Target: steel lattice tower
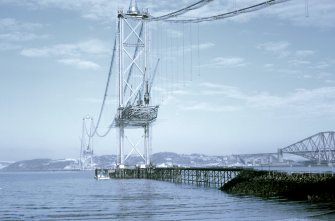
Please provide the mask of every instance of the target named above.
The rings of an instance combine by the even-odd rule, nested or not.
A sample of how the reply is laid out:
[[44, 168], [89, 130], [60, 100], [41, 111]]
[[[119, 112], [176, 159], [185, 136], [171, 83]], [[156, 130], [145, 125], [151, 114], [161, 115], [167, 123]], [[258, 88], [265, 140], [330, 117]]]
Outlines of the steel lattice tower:
[[[93, 125], [93, 118], [89, 116], [87, 116], [83, 118], [82, 129], [81, 146], [80, 155], [80, 169], [82, 170], [86, 170], [93, 169], [93, 137], [88, 135], [91, 134], [94, 126]], [[86, 125], [86, 121], [89, 121], [90, 123], [90, 128], [88, 132], [86, 126]]]
[[[150, 163], [151, 135], [150, 130], [152, 122], [157, 118], [158, 106], [150, 106], [150, 93], [153, 75], [151, 72], [149, 62], [149, 30], [148, 26], [149, 18], [149, 13], [139, 11], [135, 0], [132, 0], [130, 4], [129, 9], [125, 14], [122, 10], [118, 10], [117, 44], [118, 50], [118, 109], [115, 118], [115, 126], [119, 131], [119, 143], [117, 164], [119, 168], [123, 168], [126, 160], [135, 150], [143, 159], [147, 167]], [[125, 128], [142, 129], [144, 133], [144, 155], [137, 148], [137, 144], [132, 143], [125, 135]], [[125, 137], [132, 146], [132, 150], [125, 156]]]

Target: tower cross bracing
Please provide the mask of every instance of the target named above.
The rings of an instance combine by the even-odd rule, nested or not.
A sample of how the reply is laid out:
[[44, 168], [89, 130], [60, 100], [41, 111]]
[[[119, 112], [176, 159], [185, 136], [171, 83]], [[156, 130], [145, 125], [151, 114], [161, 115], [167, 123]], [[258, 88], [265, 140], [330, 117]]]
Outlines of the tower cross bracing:
[[[128, 10], [125, 14], [122, 9], [118, 11], [118, 28], [117, 32], [118, 52], [118, 109], [114, 121], [114, 126], [118, 128], [118, 157], [117, 164], [120, 168], [124, 167], [126, 159], [130, 156], [131, 153], [136, 152], [144, 161], [147, 167], [150, 163], [151, 135], [150, 131], [151, 125], [157, 118], [158, 106], [151, 105], [150, 98], [150, 82], [153, 76], [149, 63], [149, 31], [148, 18], [150, 17], [148, 12], [140, 12], [137, 7], [136, 1], [132, 1]], [[126, 129], [142, 129], [144, 134], [140, 139], [143, 139], [144, 148], [142, 155], [137, 147], [140, 142], [138, 141], [135, 145], [126, 135]], [[132, 148], [128, 155], [125, 151], [125, 137]]]

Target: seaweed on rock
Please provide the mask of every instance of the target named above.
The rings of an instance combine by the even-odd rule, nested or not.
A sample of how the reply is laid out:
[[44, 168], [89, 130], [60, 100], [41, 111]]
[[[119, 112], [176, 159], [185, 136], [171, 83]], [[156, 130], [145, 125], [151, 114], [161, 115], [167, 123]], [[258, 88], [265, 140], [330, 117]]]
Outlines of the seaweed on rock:
[[238, 176], [225, 184], [221, 189], [226, 192], [229, 193], [252, 195], [263, 197], [283, 197], [294, 200], [322, 201], [323, 202], [335, 202], [335, 177], [331, 174], [314, 174], [304, 173], [300, 174], [296, 173], [291, 174], [289, 173], [278, 172], [258, 171], [247, 170], [241, 172]]

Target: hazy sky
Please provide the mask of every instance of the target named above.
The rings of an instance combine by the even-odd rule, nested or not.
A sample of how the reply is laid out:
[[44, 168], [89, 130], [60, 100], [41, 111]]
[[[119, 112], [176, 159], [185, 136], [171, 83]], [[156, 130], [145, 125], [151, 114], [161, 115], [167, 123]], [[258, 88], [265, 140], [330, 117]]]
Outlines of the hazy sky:
[[[305, 0], [293, 0], [288, 2], [226, 20], [189, 25], [156, 23], [151, 23], [152, 39], [152, 61], [161, 56], [162, 61], [153, 91], [153, 101], [161, 106], [158, 119], [153, 128], [153, 152], [169, 151], [181, 153], [202, 153], [212, 155], [223, 155], [237, 153], [273, 152], [292, 143], [321, 131], [334, 130], [335, 120], [335, 30], [335, 2], [331, 0], [309, 0], [307, 14]], [[0, 160], [16, 160], [36, 158], [79, 158], [82, 118], [88, 114], [97, 118], [105, 86], [116, 28], [116, 12], [118, 8], [128, 9], [128, 1], [104, 0], [0, 0], [0, 99], [1, 105], [0, 150]], [[261, 2], [261, 0], [215, 0], [204, 7], [185, 15], [189, 17], [212, 15]], [[191, 0], [170, 0], [166, 1], [138, 0], [139, 8], [148, 8], [152, 15], [162, 14], [196, 2]], [[94, 139], [95, 154], [116, 154], [116, 131], [112, 130], [107, 137]], [[115, 85], [113, 83], [102, 124], [102, 132], [115, 114]]]

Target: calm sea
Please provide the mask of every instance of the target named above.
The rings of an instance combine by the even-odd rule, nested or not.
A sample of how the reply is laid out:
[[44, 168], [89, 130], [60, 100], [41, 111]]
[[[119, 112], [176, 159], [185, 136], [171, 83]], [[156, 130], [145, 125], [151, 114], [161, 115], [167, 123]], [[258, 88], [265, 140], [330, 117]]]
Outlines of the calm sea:
[[97, 181], [93, 179], [93, 172], [26, 172], [22, 173], [0, 173], [0, 220], [123, 220], [169, 220], [173, 221], [180, 220], [288, 220], [335, 220], [335, 206], [327, 204], [314, 204], [303, 202], [293, 202], [280, 199], [265, 199], [254, 197], [244, 197], [226, 194], [218, 190], [183, 184], [175, 184], [166, 182], [147, 180], [107, 180]]

